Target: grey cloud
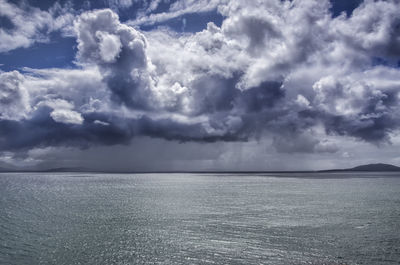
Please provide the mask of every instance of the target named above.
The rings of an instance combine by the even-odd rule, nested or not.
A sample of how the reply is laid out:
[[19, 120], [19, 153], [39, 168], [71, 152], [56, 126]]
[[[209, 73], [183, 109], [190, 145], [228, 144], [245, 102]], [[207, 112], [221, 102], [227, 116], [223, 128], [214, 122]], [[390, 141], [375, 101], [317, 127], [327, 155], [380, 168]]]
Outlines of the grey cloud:
[[326, 140], [321, 140], [316, 137], [318, 136], [314, 136], [309, 132], [293, 132], [287, 135], [284, 134], [273, 137], [273, 141], [272, 145], [278, 152], [283, 153], [336, 153], [339, 149], [337, 145], [333, 143], [331, 143]]
[[352, 17], [347, 21], [343, 16], [334, 22], [337, 23], [337, 29], [341, 32], [341, 36], [348, 46], [354, 49], [360, 49], [374, 56], [395, 57], [400, 57], [400, 18], [399, 1], [394, 0], [390, 1], [365, 1], [361, 6], [354, 10]]
[[366, 118], [357, 116], [353, 117], [333, 116], [325, 117], [324, 121], [327, 131], [331, 133], [336, 133], [340, 135], [349, 135], [357, 137], [369, 142], [378, 143], [389, 140], [389, 133], [398, 130], [399, 124], [398, 119], [388, 115], [382, 115], [378, 117], [366, 117]]
[[146, 41], [143, 35], [134, 29], [120, 23], [118, 15], [110, 10], [101, 10], [82, 14], [75, 24], [78, 39], [78, 59], [83, 62], [96, 63], [100, 68], [104, 79], [112, 93], [112, 98], [119, 103], [123, 103], [129, 107], [143, 109], [149, 108], [148, 101], [148, 93], [150, 82], [149, 74], [147, 70]]
[[[150, 32], [141, 32], [119, 21], [118, 15], [107, 9], [84, 13], [74, 22], [78, 44], [77, 62], [79, 69], [69, 70], [27, 70], [24, 76], [17, 73], [2, 73], [2, 75], [22, 77], [17, 86], [1, 78], [1, 89], [12, 87], [12, 91], [26, 91], [26, 114], [12, 119], [17, 111], [7, 106], [8, 114], [1, 116], [0, 150], [25, 150], [36, 147], [68, 145], [79, 146], [127, 144], [135, 137], [146, 136], [182, 142], [251, 141], [269, 135], [274, 139], [273, 145], [280, 153], [335, 153], [339, 147], [326, 139], [332, 136], [347, 136], [375, 143], [388, 142], [391, 134], [399, 131], [400, 103], [400, 69], [370, 64], [373, 57], [379, 55], [396, 58], [396, 51], [390, 48], [397, 43], [397, 26], [392, 17], [400, 8], [390, 1], [367, 1], [348, 18], [343, 16], [333, 18], [329, 12], [329, 1], [213, 1], [225, 18], [220, 28], [211, 23], [201, 33], [179, 34], [161, 28]], [[362, 28], [370, 18], [376, 18], [377, 32]], [[176, 4], [170, 12], [187, 12]], [[391, 7], [392, 11], [382, 11], [382, 6]], [[352, 31], [352, 27], [361, 29], [356, 33]], [[189, 7], [195, 9], [194, 1]]]
[[[67, 110], [57, 110], [63, 113], [57, 117], [51, 107], [41, 107], [34, 112], [29, 120], [14, 121], [12, 120], [0, 120], [0, 150], [8, 150], [13, 151], [24, 150], [28, 150], [35, 147], [58, 146], [77, 146], [83, 148], [87, 148], [93, 145], [105, 145], [128, 144], [133, 137], [138, 136], [148, 136], [170, 140], [176, 140], [181, 142], [190, 141], [205, 142], [228, 141], [238, 140], [236, 134], [224, 131], [226, 125], [217, 124], [209, 125], [206, 129], [203, 123], [184, 123], [165, 118], [157, 119], [153, 119], [146, 116], [128, 119], [119, 117], [111, 116], [107, 113], [94, 113], [83, 115], [83, 120], [72, 115], [73, 111]], [[236, 124], [231, 124], [227, 121], [229, 125], [233, 126]]]
[[377, 67], [376, 69], [360, 74], [350, 75], [346, 77], [327, 77], [315, 83], [313, 88], [318, 92], [315, 101], [316, 107], [315, 109], [319, 111], [320, 119], [326, 126], [328, 132], [351, 135], [371, 142], [378, 143], [381, 141], [388, 141], [390, 133], [398, 129], [399, 125], [398, 115], [400, 111], [399, 101], [400, 83], [393, 75], [398, 73], [398, 70]]
[[30, 108], [29, 103], [29, 96], [26, 88], [21, 85], [24, 79], [23, 75], [16, 71], [11, 72], [6, 72], [0, 73], [0, 118], [4, 119], [17, 120], [23, 117], [28, 112]]
[[[28, 120], [17, 121], [5, 120], [0, 121], [0, 150], [27, 150], [34, 147], [59, 146], [61, 145], [68, 146], [78, 146], [84, 148], [88, 147], [92, 144], [98, 144], [107, 145], [123, 143], [128, 143], [132, 136], [132, 133], [130, 129], [116, 123], [116, 122], [109, 126], [105, 126], [92, 122], [91, 117], [84, 117], [85, 122], [83, 124], [67, 122], [60, 122], [51, 117], [52, 109], [48, 107], [41, 107], [33, 113], [32, 118]], [[66, 117], [61, 117], [64, 121]]]

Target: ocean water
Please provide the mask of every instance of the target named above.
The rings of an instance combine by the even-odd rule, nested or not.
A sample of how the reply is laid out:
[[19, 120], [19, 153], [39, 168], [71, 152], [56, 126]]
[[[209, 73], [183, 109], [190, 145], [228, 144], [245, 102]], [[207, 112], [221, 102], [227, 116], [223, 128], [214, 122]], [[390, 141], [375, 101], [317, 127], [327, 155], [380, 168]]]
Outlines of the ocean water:
[[379, 173], [296, 174], [145, 174], [33, 173], [1, 173], [0, 178], [0, 264], [274, 264], [400, 264], [400, 175]]

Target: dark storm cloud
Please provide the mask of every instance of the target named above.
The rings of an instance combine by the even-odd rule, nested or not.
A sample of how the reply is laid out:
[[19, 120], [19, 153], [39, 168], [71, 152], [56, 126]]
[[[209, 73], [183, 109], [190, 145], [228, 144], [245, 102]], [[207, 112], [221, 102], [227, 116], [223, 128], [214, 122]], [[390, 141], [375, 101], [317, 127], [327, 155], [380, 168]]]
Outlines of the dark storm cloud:
[[51, 108], [41, 108], [35, 112], [31, 119], [18, 121], [6, 120], [0, 121], [1, 130], [0, 131], [0, 148], [3, 150], [25, 150], [35, 147], [58, 146], [62, 145], [69, 146], [73, 145], [84, 148], [94, 143], [108, 145], [120, 143], [128, 143], [132, 136], [132, 131], [128, 128], [114, 124], [106, 126], [94, 123], [85, 123], [81, 125], [68, 124], [57, 122], [50, 117]]
[[395, 1], [366, 1], [353, 11], [352, 16], [331, 16], [329, 1], [238, 1], [201, 1], [180, 12], [178, 3], [167, 15], [139, 18], [134, 24], [147, 23], [185, 14], [202, 3], [213, 4], [225, 18], [221, 26], [209, 23], [206, 29], [198, 33], [180, 34], [164, 28], [146, 32], [142, 32], [121, 22], [117, 14], [109, 9], [86, 12], [75, 19], [74, 30], [77, 40], [76, 69], [25, 69], [24, 74], [16, 72], [0, 73], [0, 150], [26, 150], [37, 147], [58, 146], [74, 146], [85, 148], [94, 145], [128, 144], [135, 136], [146, 136], [182, 142], [248, 141], [269, 134], [276, 150], [281, 153], [335, 153], [339, 147], [325, 139], [331, 135], [344, 135], [375, 143], [390, 141], [390, 134], [399, 130], [400, 70], [394, 67], [372, 64], [373, 58], [380, 57], [393, 62], [400, 59], [397, 49], [400, 37], [399, 25], [400, 9]]
[[[205, 142], [228, 141], [246, 140], [245, 138], [241, 139], [237, 133], [211, 133], [202, 127], [202, 123], [189, 124], [181, 123], [168, 119], [160, 119], [154, 120], [146, 116], [144, 116], [134, 119], [122, 119], [119, 117], [112, 117], [107, 114], [95, 113], [84, 116], [85, 122], [82, 124], [75, 124], [58, 122], [51, 118], [51, 108], [44, 107], [37, 110], [28, 121], [24, 119], [19, 121], [11, 120], [0, 120], [0, 150], [16, 151], [20, 150], [28, 150], [35, 147], [43, 148], [49, 146], [76, 146], [82, 148], [87, 148], [93, 145], [105, 145], [128, 144], [133, 137], [138, 136], [147, 136], [183, 142], [188, 141]], [[217, 123], [213, 125], [216, 131], [220, 127], [225, 127]]]
[[279, 100], [284, 98], [286, 92], [282, 88], [282, 83], [280, 82], [265, 81], [258, 86], [257, 87], [253, 87], [240, 93], [238, 98], [239, 106], [243, 106], [246, 112], [261, 112], [262, 110], [274, 108], [276, 104], [279, 104]]

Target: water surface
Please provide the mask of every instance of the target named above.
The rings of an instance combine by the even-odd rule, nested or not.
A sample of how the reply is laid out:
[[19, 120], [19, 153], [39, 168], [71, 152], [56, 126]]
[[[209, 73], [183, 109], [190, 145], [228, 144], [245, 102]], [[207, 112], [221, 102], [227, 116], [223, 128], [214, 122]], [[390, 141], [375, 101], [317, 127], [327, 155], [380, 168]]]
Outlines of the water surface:
[[151, 174], [3, 173], [0, 178], [0, 264], [275, 264], [400, 264], [400, 175], [377, 173], [372, 174], [350, 173], [294, 175], [242, 174]]

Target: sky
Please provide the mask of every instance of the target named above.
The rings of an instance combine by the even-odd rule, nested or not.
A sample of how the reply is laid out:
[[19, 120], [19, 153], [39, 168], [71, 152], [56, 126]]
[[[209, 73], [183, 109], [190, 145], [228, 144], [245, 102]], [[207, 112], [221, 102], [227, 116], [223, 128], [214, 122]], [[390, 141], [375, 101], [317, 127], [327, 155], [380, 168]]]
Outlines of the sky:
[[310, 170], [351, 167], [361, 164], [382, 162], [400, 165], [400, 0], [253, 0], [102, 0], [98, 1], [66, 0], [0, 0], [0, 168], [41, 169], [68, 167], [105, 171], [213, 171]]

